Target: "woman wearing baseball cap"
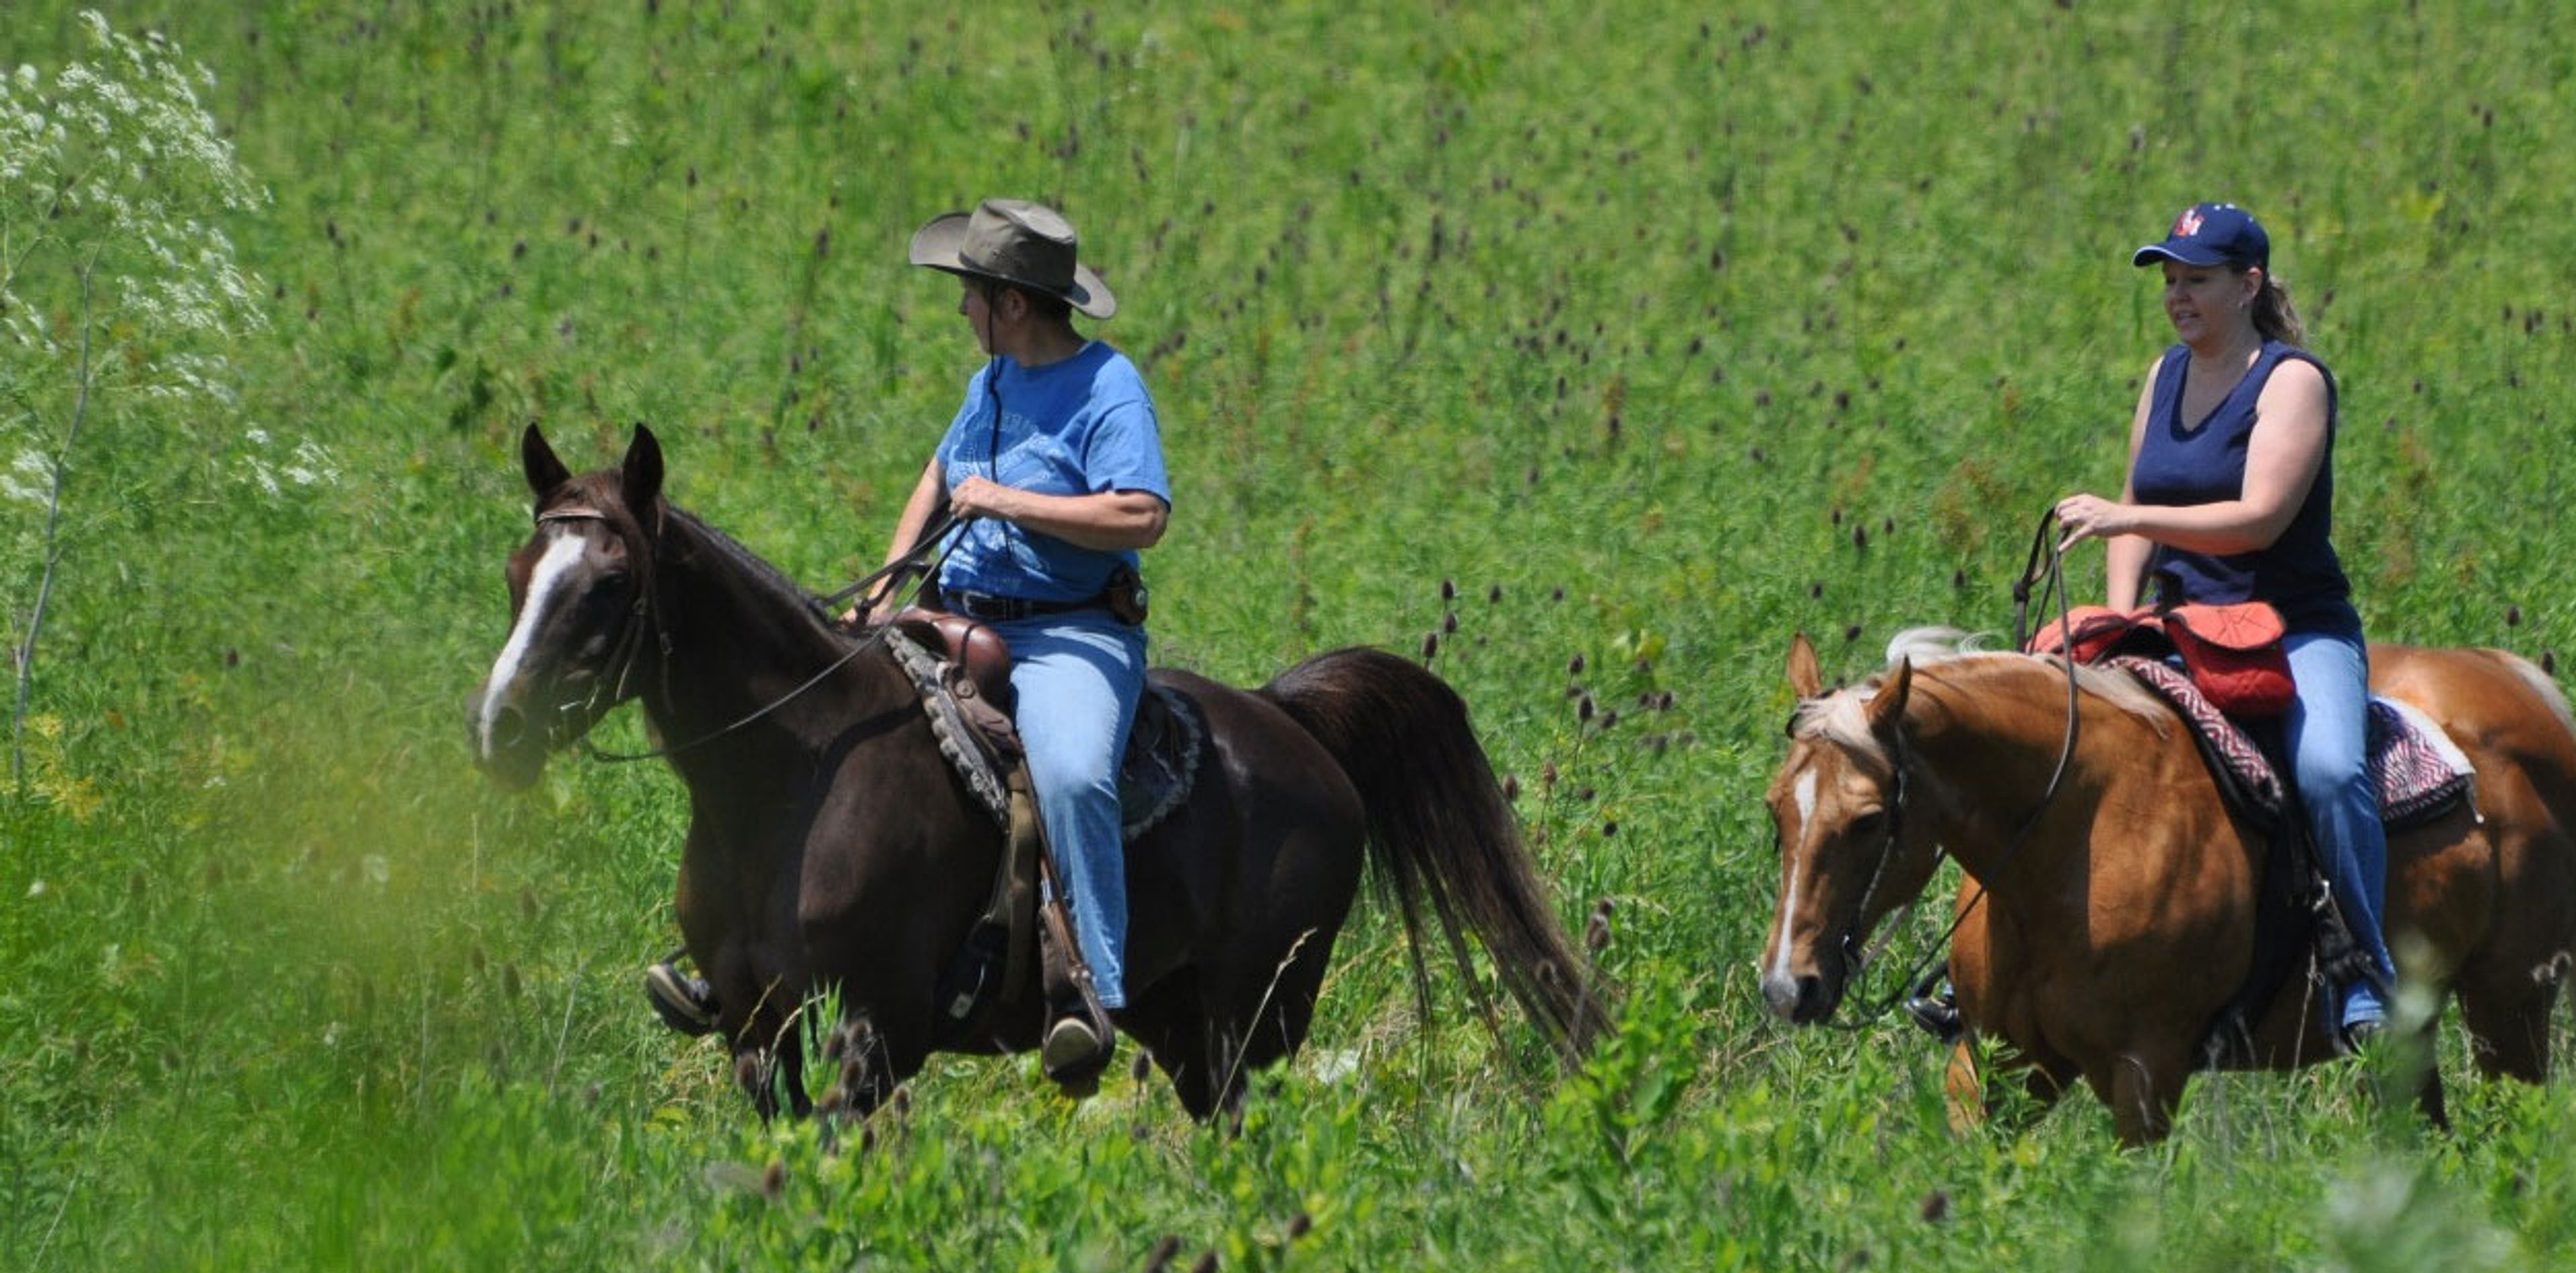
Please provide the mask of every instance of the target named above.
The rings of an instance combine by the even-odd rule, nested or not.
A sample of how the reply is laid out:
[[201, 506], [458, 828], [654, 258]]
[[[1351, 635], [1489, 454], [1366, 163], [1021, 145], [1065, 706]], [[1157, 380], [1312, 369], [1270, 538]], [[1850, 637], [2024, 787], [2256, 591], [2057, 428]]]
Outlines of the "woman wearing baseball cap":
[[2162, 269], [2164, 307], [2179, 340], [2152, 364], [2134, 410], [2127, 482], [2116, 502], [2087, 492], [2068, 496], [2055, 507], [2070, 544], [2093, 537], [2108, 543], [2108, 605], [2129, 611], [2150, 575], [2168, 581], [2193, 602], [2269, 601], [2283, 616], [2296, 700], [2281, 720], [2295, 781], [2342, 913], [2376, 973], [2337, 987], [2329, 1006], [2348, 1046], [2384, 1028], [2394, 973], [2382, 930], [2387, 850], [2377, 795], [2366, 769], [2367, 662], [2361, 624], [2330, 539], [2337, 388], [2329, 370], [2303, 347], [2304, 333], [2286, 291], [2270, 270], [2268, 234], [2250, 212], [2229, 203], [2201, 203], [2182, 212], [2163, 240], [2137, 249], [2132, 264]]

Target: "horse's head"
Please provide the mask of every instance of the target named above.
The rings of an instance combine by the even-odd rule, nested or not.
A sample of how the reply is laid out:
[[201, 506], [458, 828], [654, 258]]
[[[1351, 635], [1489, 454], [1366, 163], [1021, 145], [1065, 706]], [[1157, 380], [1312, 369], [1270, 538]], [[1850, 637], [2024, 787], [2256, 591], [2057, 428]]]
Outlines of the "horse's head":
[[1791, 747], [1766, 796], [1784, 876], [1772, 931], [1761, 965], [1762, 992], [1773, 1011], [1799, 1025], [1823, 1020], [1837, 1007], [1870, 930], [1889, 910], [1915, 896], [1927, 884], [1938, 861], [1929, 845], [1915, 846], [1905, 819], [1903, 719], [1912, 684], [1912, 665], [1903, 659], [1864, 686], [1825, 693], [1814, 648], [1802, 633], [1793, 640], [1787, 674], [1800, 702], [1789, 728]]
[[515, 790], [533, 782], [551, 751], [582, 736], [601, 715], [638, 689], [628, 674], [651, 626], [649, 567], [663, 471], [662, 453], [651, 431], [639, 425], [620, 469], [573, 477], [532, 423], [522, 436], [522, 466], [535, 497], [533, 533], [506, 563], [512, 619], [509, 635], [488, 676], [471, 695], [468, 725], [477, 763], [501, 785]]

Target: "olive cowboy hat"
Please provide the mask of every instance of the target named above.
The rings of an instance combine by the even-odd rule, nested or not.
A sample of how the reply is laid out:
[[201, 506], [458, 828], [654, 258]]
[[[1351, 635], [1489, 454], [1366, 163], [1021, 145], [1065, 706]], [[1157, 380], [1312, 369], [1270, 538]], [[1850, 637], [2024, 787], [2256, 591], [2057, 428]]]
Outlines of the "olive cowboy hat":
[[945, 213], [922, 226], [912, 238], [909, 250], [910, 263], [964, 276], [993, 279], [1065, 300], [1075, 309], [1095, 319], [1108, 319], [1116, 313], [1117, 301], [1095, 272], [1077, 260], [1077, 235], [1072, 225], [1055, 210], [1029, 200], [985, 199], [971, 212]]

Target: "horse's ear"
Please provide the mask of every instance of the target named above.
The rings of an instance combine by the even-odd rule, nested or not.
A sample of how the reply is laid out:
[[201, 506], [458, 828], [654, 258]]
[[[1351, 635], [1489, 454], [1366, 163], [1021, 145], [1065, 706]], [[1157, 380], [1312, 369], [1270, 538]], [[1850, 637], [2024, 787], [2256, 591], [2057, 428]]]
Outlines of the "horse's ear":
[[1806, 634], [1801, 630], [1794, 635], [1787, 659], [1787, 677], [1792, 688], [1800, 700], [1813, 699], [1822, 691], [1821, 671], [1815, 648]]
[[571, 479], [571, 474], [543, 436], [538, 426], [532, 421], [523, 432], [521, 449], [524, 473], [533, 493], [541, 499]]
[[1867, 719], [1874, 733], [1891, 733], [1903, 716], [1910, 692], [1911, 668], [1910, 658], [1900, 658], [1896, 665], [1884, 675], [1876, 692], [1868, 701], [1866, 708]]
[[640, 513], [658, 498], [664, 475], [664, 463], [661, 448], [649, 427], [639, 422], [622, 466], [622, 492], [630, 511]]

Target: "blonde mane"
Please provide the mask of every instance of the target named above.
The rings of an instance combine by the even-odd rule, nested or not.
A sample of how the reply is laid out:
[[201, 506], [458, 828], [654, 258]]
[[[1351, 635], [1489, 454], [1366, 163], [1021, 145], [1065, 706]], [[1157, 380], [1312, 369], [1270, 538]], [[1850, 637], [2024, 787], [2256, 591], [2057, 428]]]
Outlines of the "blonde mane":
[[[1909, 661], [1919, 674], [1937, 669], [1939, 682], [1955, 685], [1987, 670], [2021, 669], [2040, 662], [2062, 676], [2066, 665], [2062, 659], [1983, 647], [1983, 637], [1955, 628], [1929, 626], [1904, 629], [1892, 637], [1887, 648], [1887, 663]], [[1869, 729], [1865, 707], [1881, 688], [1887, 672], [1883, 669], [1858, 685], [1830, 692], [1799, 703], [1788, 730], [1793, 738], [1823, 741], [1884, 763], [1883, 749]], [[2174, 719], [2170, 708], [2134, 678], [2114, 669], [2078, 665], [2073, 671], [2078, 689], [2138, 718], [2163, 734]]]

